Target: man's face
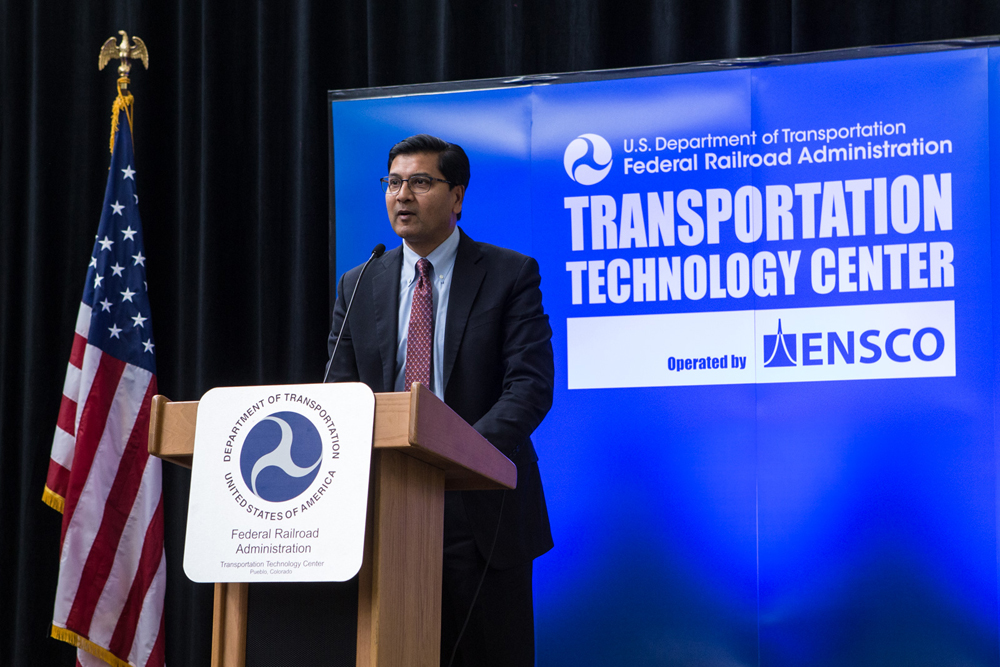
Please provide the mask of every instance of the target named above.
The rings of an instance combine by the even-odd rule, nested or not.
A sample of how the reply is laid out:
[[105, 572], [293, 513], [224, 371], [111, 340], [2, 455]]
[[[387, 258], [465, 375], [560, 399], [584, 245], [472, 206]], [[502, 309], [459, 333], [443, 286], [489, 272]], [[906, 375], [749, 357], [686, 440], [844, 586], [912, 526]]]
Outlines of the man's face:
[[[454, 230], [458, 215], [461, 211], [465, 187], [459, 186], [450, 187], [446, 182], [433, 181], [429, 192], [416, 194], [411, 191], [408, 183], [404, 183], [398, 193], [385, 195], [388, 217], [395, 233], [406, 241], [407, 245], [421, 256], [426, 256], [445, 240]], [[406, 179], [416, 175], [425, 175], [441, 179], [445, 178], [438, 168], [438, 153], [417, 153], [396, 156], [390, 168], [390, 175]]]

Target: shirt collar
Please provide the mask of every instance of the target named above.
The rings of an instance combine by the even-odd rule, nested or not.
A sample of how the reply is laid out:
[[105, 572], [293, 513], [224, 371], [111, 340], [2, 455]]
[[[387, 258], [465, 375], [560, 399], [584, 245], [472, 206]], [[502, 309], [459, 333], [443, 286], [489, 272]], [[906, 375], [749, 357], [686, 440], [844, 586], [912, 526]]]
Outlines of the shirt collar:
[[[460, 237], [459, 229], [457, 225], [449, 237], [430, 253], [426, 258], [434, 266], [435, 278], [442, 277], [448, 273], [453, 266], [457, 253]], [[404, 242], [402, 246], [403, 252], [403, 265], [401, 275], [403, 284], [408, 284], [414, 280], [416, 263], [421, 257]]]

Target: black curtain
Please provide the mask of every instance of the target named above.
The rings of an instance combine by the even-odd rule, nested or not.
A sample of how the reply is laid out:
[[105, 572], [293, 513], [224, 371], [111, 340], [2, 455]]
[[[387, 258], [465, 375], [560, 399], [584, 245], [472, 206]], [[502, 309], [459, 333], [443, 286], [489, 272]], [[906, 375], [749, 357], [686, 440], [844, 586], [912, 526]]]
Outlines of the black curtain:
[[[322, 372], [329, 316], [328, 125], [326, 90], [659, 64], [976, 36], [1000, 32], [1000, 5], [993, 0], [521, 0], [462, 2], [448, 0], [124, 1], [0, 0], [0, 538], [0, 666], [72, 665], [73, 648], [48, 637], [58, 565], [59, 515], [40, 502], [76, 313], [107, 179], [110, 106], [114, 96], [114, 63], [102, 73], [96, 68], [99, 46], [121, 28], [144, 39], [151, 54], [149, 71], [133, 68], [137, 184], [146, 236], [148, 279], [157, 342], [159, 391], [178, 400], [195, 399], [212, 386], [319, 381]], [[189, 473], [165, 465], [167, 565], [167, 661], [175, 665], [207, 665], [211, 625], [211, 586], [189, 583], [181, 568]]]

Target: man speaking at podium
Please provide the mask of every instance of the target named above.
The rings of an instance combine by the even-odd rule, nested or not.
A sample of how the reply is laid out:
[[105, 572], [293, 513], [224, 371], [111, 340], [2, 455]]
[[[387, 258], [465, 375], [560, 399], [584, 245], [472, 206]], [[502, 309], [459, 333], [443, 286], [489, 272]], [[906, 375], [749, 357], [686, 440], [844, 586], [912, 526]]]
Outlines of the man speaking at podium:
[[[471, 240], [457, 225], [471, 174], [468, 159], [462, 147], [422, 133], [399, 142], [388, 153], [388, 176], [381, 179], [389, 220], [402, 245], [373, 260], [357, 288], [358, 292], [329, 371], [332, 381], [364, 381], [374, 392], [407, 391], [414, 380], [423, 383], [517, 465], [517, 489], [510, 491], [447, 491], [445, 501], [441, 663], [457, 665], [533, 666], [534, 638], [532, 591], [532, 560], [552, 547], [552, 541], [535, 451], [529, 437], [551, 407], [554, 375], [550, 325], [543, 310], [537, 261], [520, 253]], [[339, 282], [329, 346], [333, 350], [361, 270], [360, 266], [345, 273]]]

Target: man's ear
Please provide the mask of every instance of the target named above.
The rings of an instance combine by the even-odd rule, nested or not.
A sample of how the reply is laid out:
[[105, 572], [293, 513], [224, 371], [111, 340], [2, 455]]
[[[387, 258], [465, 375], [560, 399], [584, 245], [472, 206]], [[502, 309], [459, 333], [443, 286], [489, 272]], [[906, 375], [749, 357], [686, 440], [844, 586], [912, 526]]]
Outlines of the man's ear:
[[461, 214], [464, 200], [465, 186], [457, 185], [452, 188], [452, 194], [457, 195], [457, 199], [454, 201], [452, 210], [456, 215]]

